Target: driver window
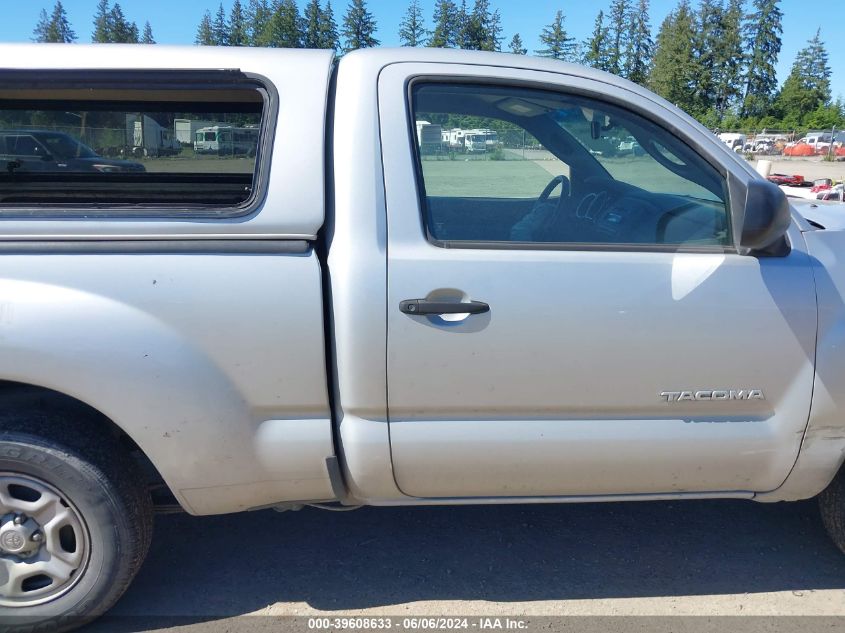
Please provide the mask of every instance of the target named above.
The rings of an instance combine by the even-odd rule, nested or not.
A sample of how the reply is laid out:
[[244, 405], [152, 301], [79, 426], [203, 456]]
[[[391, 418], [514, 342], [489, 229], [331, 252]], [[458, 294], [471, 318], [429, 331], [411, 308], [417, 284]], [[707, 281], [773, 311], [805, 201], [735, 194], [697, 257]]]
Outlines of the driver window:
[[690, 148], [665, 130], [632, 112], [584, 97], [530, 89], [454, 84], [417, 84], [412, 92], [415, 141], [426, 230], [432, 242], [460, 247], [462, 243], [523, 245], [528, 248], [554, 244], [649, 245], [723, 249], [730, 244], [729, 217], [725, 179]]
[[6, 139], [6, 152], [12, 155], [24, 157], [39, 157], [47, 155], [42, 147], [37, 143], [33, 137], [29, 136], [8, 136]]

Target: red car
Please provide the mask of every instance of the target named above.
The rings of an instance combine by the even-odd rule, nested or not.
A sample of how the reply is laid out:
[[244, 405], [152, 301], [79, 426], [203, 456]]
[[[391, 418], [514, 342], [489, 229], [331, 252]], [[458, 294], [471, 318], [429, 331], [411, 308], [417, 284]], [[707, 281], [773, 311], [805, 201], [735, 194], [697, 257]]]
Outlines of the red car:
[[805, 182], [804, 177], [800, 175], [793, 175], [791, 176], [783, 174], [771, 174], [767, 177], [769, 181], [779, 185], [804, 186], [810, 184]]

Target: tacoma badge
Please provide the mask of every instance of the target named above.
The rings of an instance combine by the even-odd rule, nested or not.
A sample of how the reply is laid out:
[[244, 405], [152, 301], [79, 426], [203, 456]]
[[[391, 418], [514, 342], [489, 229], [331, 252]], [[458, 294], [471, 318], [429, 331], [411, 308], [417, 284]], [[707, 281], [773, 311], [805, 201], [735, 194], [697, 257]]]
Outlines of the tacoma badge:
[[736, 400], [766, 400], [762, 390], [758, 389], [741, 389], [739, 390], [729, 390], [665, 391], [660, 393], [660, 397], [669, 403], [683, 401], [713, 401]]

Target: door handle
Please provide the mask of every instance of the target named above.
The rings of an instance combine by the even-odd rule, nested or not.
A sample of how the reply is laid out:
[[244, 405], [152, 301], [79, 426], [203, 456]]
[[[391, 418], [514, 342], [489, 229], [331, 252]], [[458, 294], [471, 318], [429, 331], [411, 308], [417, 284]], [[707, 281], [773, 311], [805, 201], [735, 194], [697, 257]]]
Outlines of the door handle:
[[399, 307], [400, 311], [406, 314], [415, 315], [463, 314], [478, 314], [488, 312], [490, 308], [488, 304], [478, 301], [461, 302], [449, 301], [432, 301], [424, 299], [401, 300]]

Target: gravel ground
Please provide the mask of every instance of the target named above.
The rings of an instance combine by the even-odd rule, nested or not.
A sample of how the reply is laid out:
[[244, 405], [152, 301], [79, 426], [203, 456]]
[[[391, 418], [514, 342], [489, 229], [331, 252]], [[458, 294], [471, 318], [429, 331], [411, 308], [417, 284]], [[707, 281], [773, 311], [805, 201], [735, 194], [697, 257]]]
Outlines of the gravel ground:
[[[332, 513], [311, 509], [281, 515], [270, 511], [201, 518], [184, 515], [159, 516], [150, 556], [132, 586], [111, 613], [118, 618], [95, 624], [90, 631], [154, 631], [172, 626], [193, 632], [257, 630], [263, 618], [225, 619], [246, 614], [283, 615], [454, 615], [541, 616], [545, 615], [662, 616], [803, 615], [845, 617], [845, 557], [827, 540], [813, 502], [768, 505], [739, 501], [686, 502], [578, 505], [393, 508], [367, 508], [349, 513]], [[771, 630], [772, 618], [764, 618], [749, 630]], [[188, 618], [163, 621], [172, 615]]]
[[[772, 173], [780, 173], [790, 175], [799, 174], [809, 181], [822, 178], [831, 178], [835, 180], [845, 180], [845, 161], [829, 162], [818, 159], [792, 159], [781, 157], [775, 157], [771, 158], [761, 157], [762, 160], [772, 160]], [[758, 160], [751, 160], [751, 164], [756, 167]]]

